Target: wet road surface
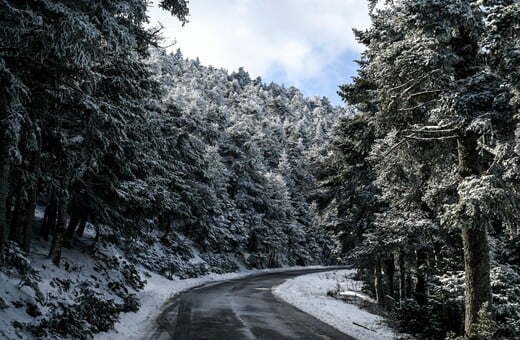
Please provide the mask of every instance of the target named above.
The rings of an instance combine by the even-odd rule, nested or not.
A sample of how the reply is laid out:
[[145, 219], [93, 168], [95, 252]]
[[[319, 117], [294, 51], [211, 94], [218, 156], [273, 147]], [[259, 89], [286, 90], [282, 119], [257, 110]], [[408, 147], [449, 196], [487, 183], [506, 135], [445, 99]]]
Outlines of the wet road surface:
[[347, 335], [284, 302], [273, 295], [271, 289], [289, 278], [315, 272], [336, 270], [336, 267], [331, 269], [299, 270], [266, 274], [212, 284], [190, 290], [173, 299], [171, 305], [167, 307], [157, 320], [158, 324], [154, 332], [147, 337], [151, 339], [173, 339], [177, 340], [194, 339], [228, 340], [257, 339], [273, 340], [282, 339], [355, 339]]

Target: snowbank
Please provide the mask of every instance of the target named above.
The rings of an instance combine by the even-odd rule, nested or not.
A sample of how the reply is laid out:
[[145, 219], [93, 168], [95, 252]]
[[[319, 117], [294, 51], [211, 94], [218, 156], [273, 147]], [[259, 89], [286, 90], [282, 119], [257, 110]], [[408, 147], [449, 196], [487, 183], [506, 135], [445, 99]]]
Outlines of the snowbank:
[[361, 283], [352, 279], [355, 270], [340, 270], [332, 272], [310, 274], [291, 279], [273, 289], [273, 293], [290, 304], [332, 326], [342, 332], [358, 339], [369, 339], [373, 340], [396, 339], [396, 335], [389, 327], [384, 324], [384, 318], [370, 313], [353, 304], [327, 296], [327, 291], [335, 291], [339, 286], [341, 295], [347, 295], [354, 296], [359, 299], [370, 300], [368, 296], [360, 292]]

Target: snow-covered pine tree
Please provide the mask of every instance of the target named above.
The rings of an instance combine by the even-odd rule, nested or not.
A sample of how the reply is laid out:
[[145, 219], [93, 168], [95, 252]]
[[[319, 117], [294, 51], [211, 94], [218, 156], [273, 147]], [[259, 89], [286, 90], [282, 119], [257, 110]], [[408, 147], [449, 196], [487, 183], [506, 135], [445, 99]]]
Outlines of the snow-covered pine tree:
[[[68, 147], [84, 138], [73, 133], [87, 125], [102, 144], [101, 148], [97, 145], [94, 151], [105, 150], [110, 143], [100, 130], [106, 122], [112, 128], [123, 126], [128, 112], [137, 113], [134, 106], [130, 105], [135, 94], [148, 91], [142, 85], [148, 81], [136, 54], [146, 52], [146, 47], [155, 42], [156, 37], [142, 26], [147, 21], [145, 1], [115, 1], [105, 4], [50, 1], [21, 3], [2, 0], [0, 15], [2, 20], [0, 53], [2, 69], [2, 82], [7, 90], [7, 128], [9, 142], [4, 145], [12, 151], [3, 155], [2, 162], [23, 166], [10, 168], [2, 164], [3, 173], [24, 182], [24, 190], [9, 198], [9, 205], [13, 204], [16, 211], [13, 215], [21, 218], [10, 219], [13, 238], [18, 238], [22, 226], [31, 225], [37, 182], [43, 178], [47, 192], [61, 192], [58, 205], [62, 210], [67, 208], [71, 195], [71, 186], [80, 179], [85, 168], [76, 169], [83, 164]], [[185, 2], [163, 0], [160, 4], [184, 21], [188, 13]], [[6, 221], [2, 222], [1, 251], [4, 247], [8, 225]], [[52, 171], [39, 176], [41, 159], [43, 173], [47, 162], [53, 163]], [[4, 220], [6, 204], [2, 204], [0, 218]], [[3, 201], [5, 186], [0, 182]], [[124, 110], [116, 107], [126, 101]], [[28, 249], [28, 240], [22, 240], [22, 244]], [[117, 132], [119, 138], [125, 133]], [[91, 157], [83, 154], [85, 160]], [[65, 226], [59, 225], [60, 232]], [[20, 124], [24, 130], [17, 129]]]
[[[178, 108], [180, 119], [191, 122], [185, 127], [212, 150], [212, 159], [221, 162], [204, 171], [211, 173], [210, 183], [213, 188], [220, 187], [216, 206], [226, 207], [229, 217], [227, 224], [209, 223], [209, 229], [199, 234], [198, 243], [218, 248], [251, 252], [252, 265], [263, 266], [287, 263], [311, 263], [330, 256], [330, 246], [325, 235], [312, 225], [312, 213], [305, 193], [312, 184], [313, 179], [305, 164], [308, 150], [314, 146], [318, 135], [321, 141], [327, 138], [327, 131], [340, 112], [323, 99], [305, 99], [298, 90], [273, 84], [267, 86], [258, 79], [252, 80], [244, 69], [230, 74], [226, 71], [203, 66], [193, 61], [183, 59], [181, 51], [171, 56], [160, 51], [152, 52], [150, 64], [156, 71], [163, 86], [166, 101]], [[214, 245], [218, 238], [211, 235], [232, 235], [238, 231], [241, 237], [224, 237], [236, 240], [228, 244]], [[308, 240], [312, 252], [304, 248], [302, 240]], [[313, 127], [319, 121], [321, 125], [319, 131]], [[210, 209], [202, 214], [207, 219]], [[224, 172], [216, 173], [217, 168]]]
[[323, 151], [315, 156], [316, 168], [315, 172], [319, 184], [313, 197], [316, 203], [319, 214], [318, 223], [334, 233], [341, 246], [339, 252], [347, 255], [360, 241], [368, 222], [374, 219], [373, 215], [380, 210], [377, 198], [377, 189], [374, 184], [375, 175], [368, 160], [372, 144], [375, 138], [373, 125], [370, 121], [370, 117], [366, 114], [358, 114], [340, 120], [334, 130], [334, 134], [329, 144], [323, 147]]
[[[496, 72], [494, 68], [503, 64], [490, 63], [496, 50], [484, 48], [493, 34], [491, 17], [497, 8], [511, 6], [509, 10], [516, 8], [511, 2], [489, 1], [483, 7], [478, 1], [453, 1], [448, 3], [436, 0], [421, 1], [403, 0], [376, 7], [372, 13], [372, 28], [363, 32], [356, 32], [358, 39], [367, 46], [360, 63], [361, 68], [354, 84], [342, 86], [341, 93], [348, 102], [358, 105], [360, 110], [374, 113], [379, 135], [384, 136], [374, 147], [374, 155], [383, 166], [379, 166], [379, 176], [385, 175], [386, 179], [381, 184], [398, 190], [402, 198], [411, 197], [419, 206], [410, 208], [416, 212], [426, 200], [421, 195], [443, 181], [436, 176], [442, 176], [443, 172], [431, 172], [432, 164], [440, 164], [458, 186], [454, 203], [434, 217], [461, 229], [464, 247], [465, 279], [465, 334], [471, 336], [480, 309], [491, 304], [490, 266], [487, 229], [494, 220], [507, 221], [518, 214], [516, 206], [517, 195], [505, 181], [502, 163], [513, 155], [504, 149], [511, 141], [513, 122], [516, 112], [510, 101], [514, 88], [503, 73]], [[402, 187], [402, 179], [410, 180], [414, 177], [428, 185]], [[401, 166], [405, 176], [397, 177], [385, 172]], [[498, 53], [510, 61], [512, 53], [506, 54]], [[451, 165], [456, 166], [456, 173], [449, 171]], [[448, 203], [452, 194], [444, 193]], [[430, 206], [425, 211], [434, 212], [434, 207]], [[398, 205], [398, 213], [404, 210], [402, 205]], [[419, 174], [426, 171], [426, 176]]]

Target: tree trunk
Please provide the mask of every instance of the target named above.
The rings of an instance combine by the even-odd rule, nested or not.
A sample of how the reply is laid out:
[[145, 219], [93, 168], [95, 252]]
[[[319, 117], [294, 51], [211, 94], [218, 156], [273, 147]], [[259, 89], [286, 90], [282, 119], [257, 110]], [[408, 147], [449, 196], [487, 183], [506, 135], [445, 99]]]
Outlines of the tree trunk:
[[41, 230], [41, 234], [44, 240], [48, 240], [49, 233], [54, 233], [56, 228], [57, 206], [57, 200], [53, 194], [49, 203], [46, 208], [42, 225]]
[[395, 299], [394, 286], [395, 265], [394, 256], [392, 255], [391, 254], [390, 258], [384, 260], [382, 264], [383, 264], [383, 270], [385, 274], [386, 278], [387, 286], [387, 295]]
[[413, 278], [411, 272], [407, 272], [406, 277], [406, 298], [408, 299], [412, 299], [413, 297]]
[[76, 235], [79, 237], [82, 237], [85, 229], [87, 220], [88, 214], [86, 211], [85, 213], [81, 218], [79, 225], [76, 231]]
[[405, 270], [404, 251], [400, 248], [398, 261], [399, 269], [399, 299], [400, 305], [406, 298], [406, 274]]
[[442, 250], [442, 243], [437, 241], [432, 241], [433, 249], [434, 264], [433, 268], [435, 269], [435, 274], [439, 273], [442, 269], [444, 265], [443, 263]]
[[80, 222], [80, 216], [79, 209], [77, 206], [73, 206], [71, 212], [70, 220], [69, 221], [64, 237], [63, 246], [66, 247], [70, 247], [72, 244], [72, 240], [74, 232], [78, 226]]
[[41, 145], [42, 143], [40, 135], [39, 142], [39, 147], [35, 150], [31, 152], [31, 164], [29, 170], [33, 173], [33, 177], [27, 191], [27, 200], [26, 204], [25, 217], [23, 222], [22, 231], [22, 247], [23, 251], [28, 252], [30, 251], [30, 246], [33, 234], [33, 227], [34, 213], [36, 206], [36, 199], [37, 187], [39, 178], [41, 153]]
[[10, 235], [10, 239], [14, 240], [21, 246], [23, 251], [29, 252], [32, 238], [32, 230], [34, 217], [34, 213], [36, 205], [36, 199], [38, 176], [40, 160], [40, 149], [28, 152], [27, 160], [28, 164], [27, 168], [22, 170], [31, 175], [22, 179], [21, 174], [18, 178], [17, 188], [19, 192], [16, 200], [15, 211], [12, 217]]
[[459, 175], [463, 178], [470, 176], [479, 174], [479, 158], [477, 150], [478, 144], [478, 135], [469, 131], [464, 133], [460, 133], [457, 141], [458, 149], [458, 171]]
[[417, 265], [417, 280], [415, 288], [415, 299], [419, 305], [425, 305], [427, 301], [426, 275], [427, 259], [427, 250], [423, 248], [416, 251]]
[[374, 285], [377, 303], [384, 306], [385, 304], [385, 296], [383, 287], [382, 270], [381, 258], [377, 255], [374, 267]]
[[9, 232], [8, 239], [17, 243], [17, 244], [21, 244], [22, 238], [22, 230], [21, 232], [23, 221], [23, 212], [24, 208], [23, 205], [23, 201], [20, 194], [18, 194], [15, 199], [14, 211], [12, 213], [9, 223]]
[[386, 280], [386, 294], [385, 299], [386, 304], [385, 305], [388, 310], [393, 310], [395, 307], [395, 300], [394, 283], [395, 267], [395, 263], [393, 254], [391, 254], [389, 258], [385, 259], [382, 263], [385, 276]]
[[56, 228], [51, 246], [49, 253], [49, 256], [54, 264], [58, 267], [61, 259], [61, 254], [66, 225], [67, 221], [67, 211], [68, 201], [67, 192], [62, 192], [58, 200], [57, 222]]
[[5, 132], [0, 132], [0, 202], [0, 265], [3, 265], [4, 261], [4, 257], [5, 247], [9, 230], [8, 231], [7, 216], [7, 203], [8, 187], [10, 164], [9, 148], [9, 144]]
[[465, 289], [465, 335], [471, 336], [473, 327], [477, 319], [477, 315], [485, 303], [490, 308], [491, 297], [490, 276], [489, 250], [486, 230], [472, 229], [463, 228], [462, 235], [464, 250], [464, 259], [466, 280]]
[[30, 252], [31, 241], [33, 236], [33, 227], [34, 213], [36, 206], [36, 193], [35, 186], [28, 191], [28, 200], [26, 208], [26, 212], [25, 217], [22, 228], [22, 250], [26, 252]]
[[[491, 295], [490, 272], [489, 247], [487, 237], [487, 230], [484, 228], [462, 228], [462, 232], [465, 272], [465, 322], [464, 327], [466, 336], [471, 337], [473, 327], [477, 319], [477, 315], [482, 306], [486, 304], [490, 309], [491, 305]], [[461, 177], [465, 177], [479, 174], [479, 168], [477, 146], [477, 135], [473, 133], [459, 134], [458, 143], [458, 152], [459, 166], [458, 170]]]

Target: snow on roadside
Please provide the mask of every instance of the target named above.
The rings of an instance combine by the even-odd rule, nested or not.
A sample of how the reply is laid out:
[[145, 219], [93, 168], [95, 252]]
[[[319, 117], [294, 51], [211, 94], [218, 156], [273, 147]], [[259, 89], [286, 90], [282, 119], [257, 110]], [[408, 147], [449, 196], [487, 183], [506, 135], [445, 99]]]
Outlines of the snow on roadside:
[[301, 310], [334, 327], [340, 331], [357, 339], [368, 339], [377, 340], [394, 339], [398, 337], [384, 322], [384, 318], [370, 313], [353, 304], [327, 296], [327, 292], [336, 290], [339, 284], [344, 295], [353, 295], [362, 299], [370, 299], [360, 291], [361, 283], [350, 278], [355, 274], [355, 270], [338, 270], [333, 272], [324, 272], [304, 275], [288, 280], [274, 289], [272, 293]]
[[230, 280], [265, 273], [286, 271], [293, 269], [304, 269], [327, 268], [322, 266], [310, 266], [308, 267], [289, 267], [272, 269], [256, 270], [249, 270], [235, 273], [219, 274], [211, 274], [197, 278], [181, 280], [169, 280], [159, 275], [148, 272], [147, 283], [145, 287], [137, 295], [139, 299], [141, 306], [137, 312], [122, 314], [119, 321], [115, 324], [114, 329], [108, 332], [96, 334], [94, 340], [125, 340], [130, 339], [143, 338], [153, 330], [157, 318], [167, 305], [172, 297], [183, 291], [212, 282]]

